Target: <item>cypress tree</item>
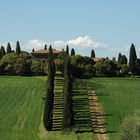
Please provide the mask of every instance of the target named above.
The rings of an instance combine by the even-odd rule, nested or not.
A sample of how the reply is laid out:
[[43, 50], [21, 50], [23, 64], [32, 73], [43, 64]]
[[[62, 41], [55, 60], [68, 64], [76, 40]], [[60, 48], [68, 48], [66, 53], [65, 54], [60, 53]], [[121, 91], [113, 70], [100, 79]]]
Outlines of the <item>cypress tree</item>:
[[47, 50], [47, 45], [45, 44], [44, 50]]
[[93, 49], [92, 48], [91, 54], [91, 58], [95, 58], [95, 53]]
[[12, 52], [10, 43], [8, 43], [7, 46], [7, 53], [11, 53]]
[[75, 55], [75, 51], [73, 47], [71, 50], [71, 56], [74, 56]]
[[133, 43], [132, 44], [130, 48], [130, 52], [129, 61], [129, 69], [132, 74], [132, 76], [135, 72], [136, 64], [137, 57], [135, 47]]
[[118, 64], [122, 64], [120, 63], [121, 59], [121, 53], [119, 53], [118, 58]]
[[17, 41], [16, 46], [16, 53], [19, 54], [21, 53], [20, 45], [19, 41]]
[[[72, 106], [72, 85], [71, 70], [71, 60], [68, 54], [69, 53], [66, 53], [64, 64], [64, 82], [63, 97], [63, 122], [62, 124], [63, 130], [70, 130], [73, 125], [74, 118]], [[65, 49], [68, 50], [68, 49], [69, 48]], [[65, 51], [67, 52], [69, 51]]]
[[48, 131], [52, 130], [53, 124], [53, 111], [54, 95], [54, 83], [55, 69], [55, 65], [53, 55], [52, 47], [50, 45], [49, 49], [48, 60], [48, 73], [47, 71], [48, 75], [47, 84], [46, 93], [45, 102], [44, 109], [44, 113], [43, 120], [44, 126]]
[[69, 46], [67, 44], [66, 49], [66, 53], [65, 51], [66, 56], [69, 55]]
[[2, 45], [1, 47], [1, 52], [0, 50], [1, 54], [1, 58], [6, 54], [5, 49]]

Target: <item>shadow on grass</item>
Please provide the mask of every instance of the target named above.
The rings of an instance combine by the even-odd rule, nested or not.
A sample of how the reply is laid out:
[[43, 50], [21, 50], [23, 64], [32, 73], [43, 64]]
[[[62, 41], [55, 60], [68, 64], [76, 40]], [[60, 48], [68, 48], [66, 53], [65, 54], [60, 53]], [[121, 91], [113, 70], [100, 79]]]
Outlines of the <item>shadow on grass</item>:
[[74, 118], [75, 118], [74, 123], [74, 129], [76, 133], [82, 133], [89, 132], [93, 132], [91, 119], [90, 117], [89, 106], [88, 99], [88, 95], [86, 89], [86, 87], [84, 87], [84, 88], [78, 85], [79, 86], [74, 87], [73, 94], [73, 102]]

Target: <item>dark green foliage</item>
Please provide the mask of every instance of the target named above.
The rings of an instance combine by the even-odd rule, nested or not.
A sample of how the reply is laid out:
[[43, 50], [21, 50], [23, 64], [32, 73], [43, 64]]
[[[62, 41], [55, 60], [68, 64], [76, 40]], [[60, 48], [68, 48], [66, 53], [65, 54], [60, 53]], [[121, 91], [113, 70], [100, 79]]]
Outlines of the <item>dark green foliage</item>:
[[0, 62], [2, 74], [15, 75], [30, 75], [31, 73], [30, 69], [31, 63], [31, 56], [26, 53], [25, 53], [18, 55], [15, 53], [10, 53], [6, 54], [1, 60], [1, 64]]
[[127, 57], [125, 55], [121, 55], [120, 64], [127, 64]]
[[118, 63], [119, 65], [126, 64], [127, 64], [127, 57], [126, 56], [121, 54], [122, 53], [119, 53], [118, 58]]
[[0, 54], [1, 58], [6, 54], [5, 49], [2, 45], [1, 47], [1, 51], [0, 49], [1, 55]]
[[95, 53], [93, 49], [91, 52], [91, 58], [95, 58]]
[[66, 49], [65, 55], [67, 55], [65, 56], [69, 55], [69, 46], [67, 44]]
[[54, 95], [54, 83], [55, 69], [55, 65], [53, 57], [52, 47], [50, 45], [49, 49], [48, 62], [48, 74], [47, 72], [48, 76], [47, 83], [46, 93], [45, 102], [44, 109], [44, 113], [43, 120], [44, 126], [48, 131], [52, 130], [53, 124], [53, 111]]
[[97, 62], [96, 63], [95, 65], [96, 73], [98, 76], [116, 76], [116, 74], [118, 69], [117, 64], [112, 61], [108, 59], [103, 59]]
[[139, 75], [140, 75], [140, 59], [137, 59], [136, 64], [136, 74]]
[[65, 52], [63, 51], [57, 56], [57, 60], [58, 59], [64, 60], [65, 54]]
[[47, 73], [46, 69], [45, 71], [46, 65], [47, 64], [45, 64], [40, 61], [32, 60], [32, 63], [30, 69], [31, 67], [31, 71], [33, 75], [43, 75]]
[[47, 50], [47, 45], [45, 44], [44, 50]]
[[10, 43], [8, 43], [7, 46], [7, 53], [11, 53], [12, 52]]
[[133, 43], [130, 48], [130, 52], [129, 61], [129, 67], [130, 71], [132, 74], [133, 75], [135, 73], [136, 69], [136, 63], [137, 57], [135, 47]]
[[65, 57], [64, 70], [64, 83], [63, 98], [64, 102], [63, 103], [63, 125], [62, 123], [63, 130], [68, 131], [66, 130], [70, 130], [73, 125], [74, 119], [72, 104], [72, 85], [71, 70], [71, 59], [68, 55]]
[[74, 56], [75, 55], [75, 51], [73, 47], [71, 50], [71, 56]]
[[76, 77], [81, 78], [85, 77], [85, 78], [90, 76], [93, 75], [94, 75], [95, 71], [94, 67], [93, 66], [95, 63], [93, 59], [89, 57], [85, 57], [78, 55], [74, 55], [76, 56], [72, 56], [71, 59], [71, 71], [73, 76]]
[[121, 53], [119, 53], [118, 58], [118, 64], [122, 64], [120, 63], [121, 59], [121, 55], [122, 57]]
[[20, 45], [19, 41], [17, 41], [16, 46], [16, 53], [19, 54], [21, 53]]

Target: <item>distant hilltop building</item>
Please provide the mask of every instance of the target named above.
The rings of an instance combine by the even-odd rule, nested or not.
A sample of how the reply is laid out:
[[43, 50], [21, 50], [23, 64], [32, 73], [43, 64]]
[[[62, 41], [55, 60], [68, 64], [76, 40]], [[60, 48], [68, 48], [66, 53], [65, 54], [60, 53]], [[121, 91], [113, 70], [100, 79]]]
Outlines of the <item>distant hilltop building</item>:
[[[48, 58], [49, 50], [45, 49], [43, 50], [39, 50], [35, 51], [34, 48], [31, 54], [34, 59], [37, 60], [44, 62], [46, 62], [47, 58]], [[63, 51], [61, 51], [54, 49], [53, 48], [53, 52], [54, 58], [58, 58], [56, 57]]]
[[98, 57], [94, 57], [96, 58], [91, 58], [95, 61], [93, 62], [97, 62], [105, 58]]

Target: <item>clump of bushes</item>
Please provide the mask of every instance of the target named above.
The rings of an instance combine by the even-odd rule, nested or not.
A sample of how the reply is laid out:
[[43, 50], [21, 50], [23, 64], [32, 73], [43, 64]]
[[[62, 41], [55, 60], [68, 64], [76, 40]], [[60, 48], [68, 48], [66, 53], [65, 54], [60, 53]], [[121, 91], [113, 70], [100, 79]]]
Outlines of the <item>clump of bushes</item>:
[[121, 126], [121, 132], [120, 134], [121, 140], [139, 140], [140, 138], [140, 110], [138, 110], [138, 112], [137, 110], [133, 116], [126, 117], [123, 122]]

